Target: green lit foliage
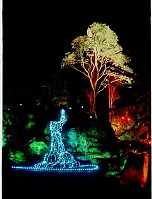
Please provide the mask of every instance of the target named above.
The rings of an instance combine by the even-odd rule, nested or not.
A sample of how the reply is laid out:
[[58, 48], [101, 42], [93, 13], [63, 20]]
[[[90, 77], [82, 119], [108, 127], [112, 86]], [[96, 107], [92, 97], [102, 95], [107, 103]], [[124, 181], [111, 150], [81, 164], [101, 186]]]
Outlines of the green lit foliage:
[[9, 143], [9, 145], [10, 149], [15, 150], [19, 147], [24, 147], [31, 137], [33, 137], [34, 133], [35, 121], [34, 113], [31, 113], [28, 108], [22, 104], [16, 104], [18, 105], [14, 105], [14, 107], [9, 107], [6, 105], [4, 105], [3, 112], [3, 119], [2, 138], [2, 145], [5, 146]]
[[30, 114], [27, 114], [28, 121], [26, 125], [25, 126], [26, 129], [30, 129], [35, 126], [34, 115], [32, 113], [28, 113]]
[[35, 116], [31, 113], [30, 113], [26, 116], [30, 119], [33, 119], [34, 117]]
[[127, 132], [123, 134], [121, 139], [123, 140], [127, 140], [131, 141], [132, 139], [129, 133]]
[[70, 129], [67, 133], [67, 137], [65, 138], [64, 138], [66, 145], [68, 151], [75, 153], [77, 153], [77, 155], [76, 155], [79, 160], [87, 161], [91, 161], [91, 162], [96, 164], [96, 163], [100, 162], [101, 159], [104, 158], [114, 157], [114, 154], [112, 154], [111, 149], [111, 145], [112, 145], [108, 140], [107, 136], [108, 136], [106, 132], [100, 129], [94, 128], [96, 127], [92, 127], [88, 129], [73, 129], [75, 128]]
[[51, 134], [50, 133], [49, 125], [47, 125], [44, 130], [44, 134], [47, 135]]
[[33, 154], [41, 155], [47, 152], [48, 151], [48, 147], [44, 142], [40, 141], [41, 142], [34, 141], [33, 142], [29, 144], [30, 152]]
[[81, 154], [86, 155], [89, 149], [90, 142], [89, 141], [87, 138], [86, 134], [85, 133], [81, 133], [79, 136], [78, 140], [79, 144], [77, 150], [77, 151], [83, 153]]
[[111, 153], [108, 151], [103, 151], [105, 152], [101, 153], [100, 158], [111, 158]]
[[[27, 109], [26, 111], [23, 107], [20, 111], [19, 115], [20, 115], [18, 122], [13, 131], [13, 141], [12, 145], [13, 149], [16, 149], [16, 147], [20, 147], [24, 148], [27, 144], [33, 137], [37, 136], [36, 132], [37, 132], [38, 125], [37, 122], [37, 117], [36, 119], [33, 109], [32, 112]], [[25, 110], [24, 111], [24, 112], [21, 111]], [[41, 129], [38, 130], [41, 131]]]
[[64, 58], [62, 59], [61, 68], [65, 68], [69, 67], [79, 72], [87, 78], [88, 77], [91, 88], [92, 94], [89, 90], [89, 95], [92, 95], [90, 103], [92, 103], [90, 108], [90, 112], [95, 114], [97, 118], [96, 111], [96, 99], [97, 95], [103, 91], [109, 85], [116, 82], [121, 82], [127, 85], [131, 85], [133, 81], [134, 73], [132, 69], [128, 66], [131, 62], [130, 58], [126, 55], [124, 55], [122, 47], [118, 44], [118, 37], [115, 32], [110, 29], [106, 24], [98, 23], [94, 22], [87, 30], [87, 34], [83, 36], [79, 36], [73, 40], [71, 44], [72, 52], [66, 53]]
[[14, 116], [12, 114], [11, 116], [10, 109], [8, 106], [4, 106], [3, 111], [3, 126], [5, 127], [7, 125], [12, 125], [13, 123]]
[[3, 132], [2, 133], [2, 147], [3, 147], [7, 144], [7, 140]]
[[14, 162], [15, 163], [24, 163], [25, 161], [25, 156], [23, 152], [19, 151], [10, 151], [8, 155], [10, 161]]
[[2, 147], [4, 147], [7, 143], [7, 138], [3, 131], [2, 132]]
[[117, 158], [115, 160], [117, 161], [112, 164], [109, 164], [109, 166], [108, 170], [105, 175], [108, 176], [114, 176], [118, 175], [123, 171], [124, 171], [125, 168], [128, 161], [128, 156], [124, 156], [126, 157], [119, 157], [119, 161]]
[[24, 127], [27, 129], [31, 129], [35, 124], [36, 123], [32, 121], [28, 121], [27, 125]]
[[51, 141], [50, 138], [50, 131], [49, 124], [45, 127], [44, 132], [44, 136], [42, 138], [44, 142], [48, 145], [49, 145]]
[[72, 151], [77, 151], [78, 141], [78, 136], [76, 130], [73, 128], [71, 128], [67, 134], [67, 140], [68, 138], [67, 145], [71, 147], [69, 148], [73, 148], [69, 150]]
[[17, 121], [17, 117], [13, 114], [12, 113], [9, 107], [5, 105], [4, 105], [3, 109], [2, 124], [2, 146], [3, 148], [6, 144], [7, 146], [8, 141], [10, 141], [11, 137], [11, 133], [13, 132], [11, 132], [13, 127], [16, 123]]
[[11, 135], [6, 135], [2, 130], [2, 147], [6, 146], [11, 139]]

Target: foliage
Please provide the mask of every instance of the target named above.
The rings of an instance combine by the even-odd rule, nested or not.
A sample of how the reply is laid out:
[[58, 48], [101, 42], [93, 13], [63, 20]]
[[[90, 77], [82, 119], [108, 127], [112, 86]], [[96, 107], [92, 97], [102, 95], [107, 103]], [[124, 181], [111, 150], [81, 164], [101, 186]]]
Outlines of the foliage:
[[7, 144], [7, 139], [8, 141], [7, 134], [6, 136], [2, 130], [2, 147], [6, 146]]
[[12, 119], [13, 121], [14, 117], [15, 116], [11, 115], [10, 110], [7, 106], [4, 106], [3, 113], [3, 126], [5, 131], [5, 126], [8, 125], [12, 125], [13, 124]]
[[109, 164], [109, 168], [105, 175], [108, 176], [114, 176], [118, 175], [123, 171], [124, 171], [125, 168], [128, 161], [128, 156], [123, 157], [122, 155], [122, 157], [120, 156], [118, 161], [111, 165], [112, 164]]
[[13, 115], [10, 109], [7, 105], [4, 105], [3, 111], [2, 122], [2, 146], [3, 148], [6, 144], [7, 146], [8, 141], [10, 141], [12, 134], [11, 136], [11, 131], [13, 127], [17, 121], [17, 115], [16, 117], [14, 113]]
[[131, 109], [129, 111], [129, 107], [125, 108], [120, 110], [122, 111], [120, 112], [119, 113], [114, 115], [111, 122], [111, 125], [115, 132], [115, 133], [117, 137], [120, 133], [125, 132], [130, 129], [135, 125], [134, 116]]
[[[66, 81], [58, 75], [54, 75], [52, 78], [50, 77], [49, 81], [43, 81], [42, 86], [40, 82], [41, 89], [39, 86], [35, 86], [34, 90], [32, 88], [19, 91], [11, 90], [10, 96], [6, 95], [5, 99], [5, 103], [3, 107], [3, 115], [2, 138], [2, 145], [3, 147], [9, 144], [8, 148], [13, 151], [19, 148], [21, 148], [26, 154], [27, 150], [27, 145], [29, 144], [29, 140], [32, 140], [34, 136], [38, 140], [43, 141], [47, 143], [49, 142], [49, 136], [42, 133], [44, 129], [47, 121], [53, 115], [54, 107], [59, 107], [63, 105], [67, 106], [68, 100], [67, 101], [68, 96], [66, 86]], [[38, 152], [32, 148], [27, 152], [32, 153], [40, 153], [41, 155], [42, 150]], [[64, 97], [64, 102], [62, 101]], [[13, 91], [15, 95], [13, 95]]]
[[74, 128], [71, 128], [68, 133], [67, 136], [68, 142], [66, 143], [74, 149], [76, 149], [78, 145], [78, 140], [77, 135], [78, 137], [77, 133]]
[[45, 127], [44, 132], [44, 134], [49, 135], [50, 133], [49, 124]]
[[62, 107], [67, 107], [68, 103], [68, 92], [67, 83], [64, 79], [60, 74], [61, 73], [57, 73], [53, 75], [47, 79], [46, 77], [45, 81], [42, 82], [39, 89], [40, 91], [35, 99], [35, 105], [39, 106], [40, 107], [46, 109], [44, 110], [48, 110], [48, 109], [51, 104], [52, 108], [53, 106], [57, 108]]
[[27, 129], [31, 129], [34, 125], [35, 127], [35, 122], [31, 121], [28, 121], [28, 122], [25, 127]]
[[131, 85], [133, 80], [133, 76], [134, 72], [128, 65], [132, 62], [128, 56], [124, 55], [122, 47], [118, 44], [118, 37], [115, 32], [110, 29], [106, 24], [98, 23], [94, 22], [87, 30], [87, 34], [83, 36], [79, 36], [73, 40], [71, 44], [72, 52], [66, 53], [64, 58], [62, 59], [61, 68], [65, 68], [69, 67], [79, 72], [87, 78], [88, 78], [91, 87], [92, 93], [89, 90], [89, 102], [92, 103], [90, 108], [90, 112], [96, 114], [96, 96], [106, 88], [110, 84], [117, 82], [121, 82], [124, 84]]
[[9, 155], [8, 153], [9, 160], [11, 160], [13, 162], [17, 163], [21, 163], [25, 162], [25, 156], [23, 152], [19, 151], [10, 151]]
[[35, 126], [35, 122], [36, 123], [34, 119], [34, 114], [32, 113], [28, 113], [27, 115], [28, 121], [26, 125], [25, 126], [26, 129], [30, 129]]
[[150, 137], [151, 139], [150, 132], [150, 93], [146, 91], [144, 91], [136, 96], [135, 99], [135, 103], [130, 106], [125, 107], [118, 109], [115, 113], [112, 121], [111, 124], [115, 132], [116, 137], [121, 139], [122, 140], [136, 141], [137, 142], [141, 144], [145, 147], [149, 146], [150, 148]]
[[85, 133], [81, 133], [79, 136], [78, 141], [79, 144], [77, 148], [77, 151], [83, 153], [81, 154], [86, 155], [89, 149], [90, 143], [88, 139], [87, 138], [86, 134]]
[[30, 113], [26, 116], [30, 119], [33, 119], [34, 117], [35, 116], [31, 113]]
[[45, 153], [48, 149], [48, 147], [45, 143], [41, 141], [39, 142], [33, 141], [33, 142], [29, 144], [29, 147], [32, 154], [36, 154], [41, 155]]
[[[96, 127], [91, 127], [87, 129], [74, 128], [70, 129], [67, 133], [67, 136], [65, 140], [66, 146], [68, 151], [75, 153], [77, 153], [77, 155], [76, 155], [78, 159], [83, 160], [91, 161], [92, 163], [96, 163], [100, 161], [101, 158], [108, 158], [113, 156], [112, 153], [112, 144], [110, 140], [109, 142], [108, 134], [103, 130]], [[110, 147], [109, 145], [110, 142]]]

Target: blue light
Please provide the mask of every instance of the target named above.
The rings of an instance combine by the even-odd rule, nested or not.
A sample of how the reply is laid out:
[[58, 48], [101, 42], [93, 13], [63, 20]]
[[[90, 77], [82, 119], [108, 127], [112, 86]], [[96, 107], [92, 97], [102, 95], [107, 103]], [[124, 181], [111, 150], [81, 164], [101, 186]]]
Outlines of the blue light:
[[19, 170], [42, 171], [90, 171], [99, 169], [100, 168], [96, 165], [88, 164], [90, 165], [80, 165], [80, 162], [74, 159], [74, 156], [67, 151], [65, 149], [61, 134], [63, 125], [66, 123], [67, 119], [64, 108], [61, 111], [61, 116], [59, 121], [51, 121], [50, 124], [50, 132], [51, 138], [50, 149], [49, 153], [45, 154], [42, 162], [34, 164], [33, 166], [12, 166], [12, 169]]

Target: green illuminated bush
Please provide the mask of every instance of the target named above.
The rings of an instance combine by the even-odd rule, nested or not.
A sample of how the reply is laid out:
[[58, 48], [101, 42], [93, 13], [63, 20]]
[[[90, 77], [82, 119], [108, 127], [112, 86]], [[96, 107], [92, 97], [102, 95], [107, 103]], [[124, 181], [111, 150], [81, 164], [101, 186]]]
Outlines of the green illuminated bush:
[[10, 151], [9, 155], [8, 153], [9, 160], [15, 163], [21, 163], [25, 162], [25, 156], [23, 152], [19, 151]]
[[72, 130], [71, 128], [67, 135], [68, 137], [68, 143], [67, 141], [68, 145], [69, 145], [74, 149], [76, 149], [78, 145], [78, 137], [77, 133], [73, 127]]
[[25, 127], [27, 129], [29, 129], [33, 127], [34, 125], [35, 127], [35, 122], [31, 121], [28, 121], [28, 122]]
[[30, 144], [29, 143], [30, 151], [33, 155], [34, 154], [41, 155], [47, 152], [48, 148], [48, 146], [43, 142], [42, 141], [38, 142], [35, 141], [33, 142]]
[[14, 114], [13, 115], [9, 107], [5, 105], [4, 106], [3, 110], [2, 123], [2, 147], [6, 146], [8, 144], [8, 140], [9, 142], [11, 137], [11, 132], [13, 128], [13, 126], [16, 124], [17, 118]]
[[113, 164], [109, 166], [109, 168], [107, 172], [106, 171], [106, 176], [112, 176], [119, 175], [125, 168], [127, 163], [128, 157], [129, 156], [124, 156], [126, 157], [119, 157], [119, 160]]

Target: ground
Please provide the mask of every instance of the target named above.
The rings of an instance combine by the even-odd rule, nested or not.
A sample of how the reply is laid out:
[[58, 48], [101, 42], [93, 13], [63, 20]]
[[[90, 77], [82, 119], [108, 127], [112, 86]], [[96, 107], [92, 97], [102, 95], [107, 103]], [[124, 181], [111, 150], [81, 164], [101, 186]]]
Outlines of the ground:
[[98, 171], [89, 172], [81, 173], [83, 172], [73, 173], [61, 173], [49, 172], [51, 173], [43, 172], [36, 172], [10, 171], [3, 174], [2, 181], [2, 195], [3, 199], [12, 198], [18, 199], [19, 198], [32, 198], [36, 199], [43, 198], [43, 199], [48, 198], [63, 198], [63, 197], [72, 199], [73, 198], [107, 198], [105, 199], [112, 198], [127, 198], [131, 199], [136, 197], [137, 199], [140, 195], [140, 198], [149, 199], [151, 198], [150, 181], [143, 189], [137, 185], [120, 185], [118, 180], [114, 178], [106, 178]]

